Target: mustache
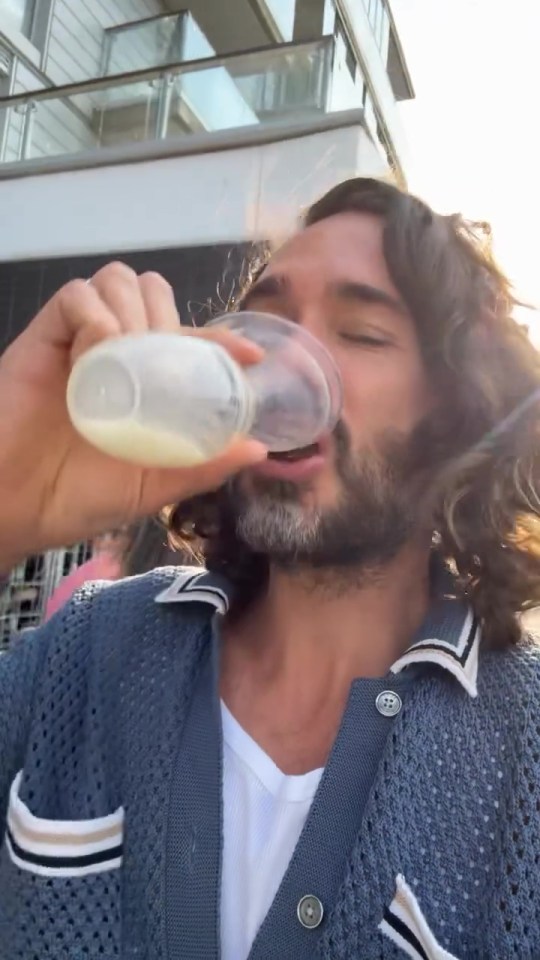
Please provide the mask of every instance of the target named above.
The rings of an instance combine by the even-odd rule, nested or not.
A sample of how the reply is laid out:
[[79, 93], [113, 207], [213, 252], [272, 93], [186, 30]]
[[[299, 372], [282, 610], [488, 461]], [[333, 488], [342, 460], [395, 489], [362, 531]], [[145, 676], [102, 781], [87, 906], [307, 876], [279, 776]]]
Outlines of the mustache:
[[349, 430], [343, 419], [340, 418], [333, 430], [332, 434], [335, 445], [338, 464], [341, 463], [349, 457], [352, 449], [352, 438]]

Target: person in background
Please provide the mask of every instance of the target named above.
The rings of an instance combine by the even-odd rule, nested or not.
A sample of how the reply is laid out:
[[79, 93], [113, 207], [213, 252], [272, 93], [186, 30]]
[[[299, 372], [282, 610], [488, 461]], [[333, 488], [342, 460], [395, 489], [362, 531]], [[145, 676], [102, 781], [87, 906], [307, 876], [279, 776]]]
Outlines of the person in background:
[[61, 579], [57, 586], [51, 594], [46, 604], [44, 621], [46, 622], [68, 602], [76, 591], [89, 581], [115, 581], [123, 575], [122, 564], [122, 547], [123, 533], [119, 531], [105, 534], [96, 538], [93, 544], [92, 556]]
[[168, 566], [177, 566], [186, 561], [186, 552], [180, 552], [169, 545], [167, 530], [160, 517], [152, 516], [130, 525], [127, 532], [122, 557], [122, 575], [128, 577], [147, 573], [157, 568]]
[[[206, 567], [166, 569], [79, 592], [58, 614], [0, 658], [0, 819], [6, 834], [0, 860], [0, 957], [12, 960], [217, 960], [538, 960], [540, 956], [540, 650], [521, 629], [520, 614], [540, 603], [540, 356], [514, 319], [515, 297], [492, 257], [486, 227], [434, 213], [425, 203], [391, 185], [361, 178], [340, 184], [308, 210], [298, 230], [255, 275], [237, 307], [287, 317], [315, 335], [331, 353], [342, 377], [344, 405], [337, 428], [308, 447], [272, 455], [254, 441], [239, 437], [218, 459], [180, 470], [145, 469], [108, 458], [78, 437], [66, 413], [65, 391], [71, 363], [94, 343], [136, 331], [181, 331], [172, 291], [162, 279], [113, 264], [57, 293], [4, 355], [0, 367], [0, 569], [45, 546], [87, 539], [172, 504], [168, 527], [181, 546], [196, 540]], [[244, 340], [212, 329], [191, 334], [217, 340], [242, 364], [256, 363], [261, 353]]]
[[94, 543], [94, 552], [90, 558], [62, 579], [51, 595], [46, 605], [45, 622], [49, 619], [70, 600], [74, 593], [86, 583], [94, 581], [115, 581], [125, 577], [146, 573], [158, 567], [178, 564], [180, 555], [168, 545], [166, 529], [157, 517], [149, 517], [132, 524], [127, 529], [111, 532], [97, 538]]

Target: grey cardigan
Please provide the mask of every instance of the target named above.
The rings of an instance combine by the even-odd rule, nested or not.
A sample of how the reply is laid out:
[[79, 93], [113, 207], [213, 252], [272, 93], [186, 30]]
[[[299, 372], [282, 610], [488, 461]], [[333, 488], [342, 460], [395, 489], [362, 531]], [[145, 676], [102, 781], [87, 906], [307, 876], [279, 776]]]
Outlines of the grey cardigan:
[[[219, 901], [221, 857], [221, 731], [216, 675], [220, 615], [228, 603], [228, 585], [204, 573], [167, 569], [112, 585], [88, 587], [45, 626], [20, 638], [0, 660], [0, 813], [4, 838], [0, 859], [0, 960], [109, 960], [216, 960], [219, 956]], [[539, 655], [531, 644], [499, 653], [484, 652], [476, 622], [460, 602], [441, 596], [408, 651], [385, 679], [353, 682], [346, 713], [297, 849], [252, 949], [249, 960], [386, 960], [410, 957], [423, 960], [540, 958], [540, 706]], [[309, 893], [321, 908], [315, 924], [300, 923], [297, 904]]]

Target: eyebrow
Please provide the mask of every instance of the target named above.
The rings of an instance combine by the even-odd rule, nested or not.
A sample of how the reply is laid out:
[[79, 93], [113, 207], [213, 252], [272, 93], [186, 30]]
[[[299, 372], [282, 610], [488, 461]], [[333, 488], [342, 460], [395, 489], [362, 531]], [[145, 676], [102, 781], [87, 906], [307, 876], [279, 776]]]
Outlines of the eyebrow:
[[368, 284], [350, 281], [343, 281], [331, 285], [331, 289], [332, 293], [342, 299], [351, 300], [356, 302], [365, 303], [381, 304], [398, 313], [402, 314], [406, 313], [406, 309], [402, 302], [397, 298], [378, 287]]
[[290, 283], [285, 276], [263, 276], [254, 282], [244, 293], [239, 302], [239, 309], [246, 310], [253, 299], [260, 297], [277, 297], [285, 295], [290, 292]]
[[[369, 284], [351, 281], [339, 281], [330, 285], [329, 292], [341, 299], [357, 302], [364, 304], [380, 304], [400, 314], [406, 314], [406, 309], [402, 302], [397, 298], [378, 287]], [[287, 277], [276, 275], [260, 277], [245, 293], [240, 302], [240, 309], [246, 309], [251, 301], [259, 297], [278, 297], [286, 295], [290, 292], [290, 283]]]

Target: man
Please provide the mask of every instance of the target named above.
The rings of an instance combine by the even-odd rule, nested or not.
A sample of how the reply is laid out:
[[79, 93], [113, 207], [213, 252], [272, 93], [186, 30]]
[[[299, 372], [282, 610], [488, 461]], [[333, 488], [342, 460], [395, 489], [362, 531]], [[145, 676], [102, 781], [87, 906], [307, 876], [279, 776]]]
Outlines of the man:
[[[0, 956], [16, 960], [38, 957], [261, 960], [375, 960], [405, 957], [441, 959], [540, 957], [540, 914], [538, 902], [540, 750], [538, 652], [520, 630], [520, 612], [539, 602], [538, 356], [511, 316], [514, 304], [508, 283], [492, 262], [484, 233], [456, 217], [444, 218], [390, 185], [360, 179], [339, 185], [309, 211], [300, 231], [274, 255], [244, 294], [240, 307], [280, 314], [304, 326], [327, 346], [339, 367], [344, 387], [344, 411], [335, 433], [308, 449], [269, 458], [257, 443], [240, 439], [214, 463], [182, 471], [140, 470], [105, 457], [76, 437], [65, 412], [65, 387], [71, 362], [94, 342], [131, 331], [178, 328], [171, 291], [160, 278], [113, 265], [59, 292], [4, 356], [0, 367], [0, 539], [5, 569], [26, 552], [80, 539], [175, 502], [168, 521], [177, 540], [203, 551], [208, 571], [165, 570], [104, 587], [87, 588], [44, 627], [15, 644], [0, 664], [0, 794], [6, 826], [0, 869]], [[223, 341], [241, 363], [257, 362], [256, 348], [229, 335]]]

